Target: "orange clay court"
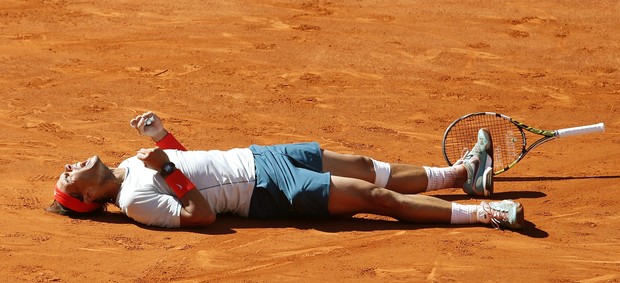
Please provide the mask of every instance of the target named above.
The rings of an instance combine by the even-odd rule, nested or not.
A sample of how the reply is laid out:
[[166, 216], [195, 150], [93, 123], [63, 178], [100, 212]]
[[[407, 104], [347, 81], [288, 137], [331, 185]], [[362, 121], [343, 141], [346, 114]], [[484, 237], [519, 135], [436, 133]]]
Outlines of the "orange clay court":
[[[483, 281], [620, 282], [620, 26], [618, 1], [514, 1], [508, 2], [444, 1], [144, 1], [3, 0], [0, 4], [0, 177], [0, 282], [267, 282], [280, 281], [479, 282]], [[223, 215], [209, 228], [186, 230], [161, 230], [137, 225], [112, 206], [107, 214], [90, 219], [74, 219], [49, 213], [44, 210], [53, 200], [53, 186], [65, 164], [80, 161], [96, 154], [113, 167], [152, 143], [129, 126], [129, 119], [150, 109], [158, 114], [166, 126], [189, 149], [225, 149], [260, 144], [317, 141], [330, 150], [368, 155], [386, 161], [439, 166], [446, 165], [441, 152], [442, 133], [454, 119], [471, 112], [494, 110], [535, 126], [552, 129], [605, 122], [606, 133], [555, 140], [534, 150], [519, 165], [496, 178], [494, 199], [516, 199], [524, 205], [527, 225], [521, 232], [503, 231], [484, 226], [414, 225], [372, 215], [358, 215], [351, 219], [259, 222]], [[445, 199], [467, 203], [479, 203], [456, 188], [432, 193]]]

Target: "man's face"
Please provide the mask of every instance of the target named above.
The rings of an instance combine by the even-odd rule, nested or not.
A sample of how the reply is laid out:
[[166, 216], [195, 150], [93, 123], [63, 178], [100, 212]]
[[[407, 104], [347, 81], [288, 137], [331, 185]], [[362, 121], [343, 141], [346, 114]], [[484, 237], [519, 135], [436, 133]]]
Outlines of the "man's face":
[[56, 184], [58, 188], [66, 193], [83, 201], [86, 203], [91, 203], [94, 199], [94, 188], [103, 177], [103, 169], [107, 168], [97, 156], [94, 156], [84, 161], [65, 165], [64, 171], [60, 176]]

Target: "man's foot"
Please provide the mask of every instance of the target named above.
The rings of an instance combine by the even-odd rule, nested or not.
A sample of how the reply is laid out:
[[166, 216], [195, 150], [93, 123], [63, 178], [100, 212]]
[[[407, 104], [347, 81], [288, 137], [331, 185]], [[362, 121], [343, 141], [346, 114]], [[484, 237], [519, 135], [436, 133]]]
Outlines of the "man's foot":
[[462, 160], [457, 161], [457, 163], [462, 162], [462, 165], [467, 169], [467, 180], [463, 186], [463, 190], [469, 195], [478, 196], [482, 196], [489, 197], [493, 192], [493, 148], [491, 136], [487, 129], [480, 129], [478, 133], [478, 141], [471, 150], [466, 153]]
[[524, 221], [524, 211], [523, 207], [520, 203], [510, 200], [502, 200], [504, 201], [488, 202], [489, 203], [483, 201], [480, 205], [481, 209], [478, 210], [478, 220], [483, 223], [491, 223], [497, 230], [501, 227], [516, 230], [522, 229]]

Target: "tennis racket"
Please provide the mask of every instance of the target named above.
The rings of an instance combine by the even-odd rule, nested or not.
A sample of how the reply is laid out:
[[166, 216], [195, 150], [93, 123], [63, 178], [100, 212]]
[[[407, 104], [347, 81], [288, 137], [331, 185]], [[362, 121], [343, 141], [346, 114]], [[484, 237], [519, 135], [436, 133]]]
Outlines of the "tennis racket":
[[[529, 152], [540, 145], [551, 140], [558, 138], [604, 132], [605, 128], [604, 123], [554, 130], [543, 130], [531, 127], [517, 121], [505, 115], [491, 112], [478, 112], [466, 115], [456, 120], [450, 124], [444, 134], [442, 147], [444, 156], [447, 162], [451, 166], [462, 157], [464, 149], [470, 150], [477, 143], [477, 134], [480, 128], [485, 128], [489, 130], [493, 142], [494, 154], [494, 174], [496, 175], [504, 172], [515, 166]], [[528, 146], [525, 131], [542, 137]]]

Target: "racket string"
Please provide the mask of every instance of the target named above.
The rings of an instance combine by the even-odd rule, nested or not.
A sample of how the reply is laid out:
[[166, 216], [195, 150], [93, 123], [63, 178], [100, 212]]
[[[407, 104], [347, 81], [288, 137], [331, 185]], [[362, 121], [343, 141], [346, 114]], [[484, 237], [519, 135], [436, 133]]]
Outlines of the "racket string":
[[488, 129], [493, 139], [494, 155], [494, 171], [496, 172], [509, 166], [515, 160], [517, 160], [522, 151], [524, 142], [522, 132], [508, 120], [494, 115], [475, 115], [464, 118], [453, 124], [446, 134], [445, 145], [446, 156], [449, 160], [450, 164], [454, 164], [461, 156], [463, 149], [470, 150], [476, 143], [479, 129], [484, 128]]

